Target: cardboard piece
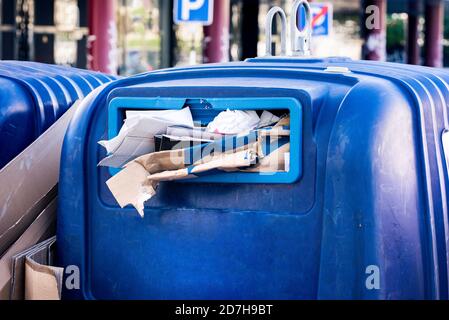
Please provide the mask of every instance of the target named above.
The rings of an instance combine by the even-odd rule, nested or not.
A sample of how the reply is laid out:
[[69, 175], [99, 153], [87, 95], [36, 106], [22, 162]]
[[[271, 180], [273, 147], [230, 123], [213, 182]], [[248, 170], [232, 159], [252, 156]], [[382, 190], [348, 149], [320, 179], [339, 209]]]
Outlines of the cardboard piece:
[[35, 220], [12, 246], [7, 251], [0, 260], [0, 300], [6, 300], [10, 298], [10, 292], [13, 272], [12, 265], [13, 257], [19, 253], [46, 239], [47, 239], [55, 234], [57, 203], [57, 199], [53, 199], [47, 207]]
[[[276, 126], [255, 131], [251, 131], [247, 134], [232, 136], [189, 148], [155, 152], [144, 155], [130, 162], [118, 173], [106, 182], [109, 189], [122, 208], [128, 205], [134, 206], [142, 217], [144, 216], [144, 203], [149, 200], [155, 195], [158, 184], [163, 181], [170, 181], [195, 178], [199, 175], [216, 170], [227, 171], [243, 171], [255, 173], [265, 173], [285, 171], [289, 162], [284, 155], [290, 153], [290, 145], [289, 141], [290, 131], [290, 119], [287, 117], [278, 121]], [[275, 117], [265, 114], [266, 121], [270, 121]], [[251, 115], [242, 114], [251, 120]], [[235, 116], [229, 109], [228, 112], [231, 116]], [[228, 123], [224, 120], [224, 127]], [[188, 133], [183, 129], [183, 134]]]
[[27, 258], [28, 258], [37, 263], [50, 266], [53, 265], [54, 261], [56, 237], [51, 238], [34, 246], [16, 255], [12, 259], [12, 278], [11, 285], [10, 300], [25, 300], [25, 264]]
[[144, 183], [148, 175], [148, 173], [142, 165], [136, 162], [132, 162], [126, 166], [123, 170], [114, 176], [106, 182], [109, 189], [122, 209], [123, 208], [130, 204], [135, 207], [139, 214], [143, 217], [144, 215], [144, 203], [153, 197], [156, 193], [156, 185], [145, 185]]
[[290, 120], [290, 116], [284, 116], [286, 117], [282, 117], [277, 123], [274, 127], [277, 127], [290, 126], [291, 121]]
[[0, 171], [0, 256], [14, 243], [42, 210], [42, 207], [37, 210], [29, 210], [34, 207], [37, 208], [42, 198], [50, 192], [56, 185], [59, 178], [60, 158], [63, 141], [67, 127], [79, 103], [78, 101], [74, 106], [69, 109], [61, 118], [32, 144]]
[[22, 291], [23, 296], [15, 295], [19, 298], [25, 298], [25, 300], [60, 300], [61, 298], [64, 268], [55, 267], [51, 266], [51, 257], [53, 253], [51, 251], [55, 249], [53, 245], [56, 243], [56, 237], [53, 237], [31, 248], [24, 253], [25, 261], [21, 261], [24, 269], [24, 292]]
[[62, 268], [43, 265], [28, 257], [27, 256], [25, 264], [25, 300], [61, 300], [61, 290], [62, 286], [64, 269]]
[[191, 167], [172, 171], [166, 171], [149, 175], [147, 177], [147, 181], [159, 181], [157, 182], [166, 181], [171, 181], [185, 179], [194, 178], [199, 174], [216, 169], [226, 171], [235, 171], [239, 168], [248, 167], [254, 165], [257, 160], [257, 147], [255, 143], [246, 150], [240, 151], [233, 153], [215, 154], [209, 158], [205, 158], [199, 163]]
[[168, 181], [193, 178], [198, 174], [217, 169], [227, 171], [244, 167], [248, 167], [255, 164], [257, 160], [257, 152], [258, 146], [256, 142], [238, 149], [223, 153], [215, 153], [201, 159], [192, 166], [186, 167], [184, 163], [186, 149], [160, 152], [146, 155], [141, 157], [130, 163], [119, 173], [107, 181], [107, 185], [114, 197], [122, 208], [128, 205], [133, 205], [142, 217], [144, 216], [144, 203], [153, 197], [156, 193], [157, 186], [160, 181]]

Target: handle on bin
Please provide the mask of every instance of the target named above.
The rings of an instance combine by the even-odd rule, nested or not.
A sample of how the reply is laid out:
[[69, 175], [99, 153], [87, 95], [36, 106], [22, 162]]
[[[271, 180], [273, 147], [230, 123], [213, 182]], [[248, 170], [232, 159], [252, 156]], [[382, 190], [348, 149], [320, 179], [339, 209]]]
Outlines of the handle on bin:
[[286, 47], [287, 19], [284, 10], [277, 6], [272, 8], [271, 8], [267, 15], [266, 22], [266, 56], [272, 56], [272, 27], [273, 21], [276, 15], [279, 14], [281, 19], [281, 28], [282, 26], [281, 35], [281, 55], [284, 56], [286, 55]]
[[[311, 55], [310, 45], [312, 36], [312, 15], [310, 6], [307, 0], [296, 0], [293, 5], [290, 19], [291, 25], [291, 36], [292, 54], [295, 56], [307, 56]], [[306, 12], [306, 24], [304, 30], [299, 30], [298, 21], [298, 12], [301, 7], [304, 7]]]

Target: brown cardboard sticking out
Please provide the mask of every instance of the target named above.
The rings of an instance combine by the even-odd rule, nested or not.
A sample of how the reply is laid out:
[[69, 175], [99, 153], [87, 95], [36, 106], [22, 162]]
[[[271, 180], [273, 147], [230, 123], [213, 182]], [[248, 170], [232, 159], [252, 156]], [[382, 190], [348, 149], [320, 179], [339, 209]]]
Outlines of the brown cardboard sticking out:
[[222, 153], [213, 152], [203, 157], [192, 166], [188, 167], [184, 164], [184, 159], [188, 158], [185, 153], [189, 149], [171, 150], [151, 153], [140, 157], [127, 164], [122, 171], [107, 181], [107, 186], [122, 208], [128, 205], [134, 206], [142, 217], [144, 216], [144, 203], [154, 197], [159, 181], [170, 181], [193, 178], [198, 174], [217, 169], [228, 172], [237, 171], [266, 173], [287, 171], [290, 151], [290, 144], [284, 145], [270, 155], [264, 155], [262, 145], [269, 137], [272, 142], [281, 137], [289, 137], [291, 133], [289, 129], [285, 127], [290, 125], [290, 117], [285, 117], [269, 130], [259, 130], [258, 135], [258, 141], [235, 150]]
[[107, 185], [119, 204], [122, 208], [128, 205], [133, 205], [137, 210], [142, 217], [143, 215], [144, 203], [153, 197], [156, 193], [157, 184], [150, 183], [146, 183], [148, 174], [169, 170], [174, 170], [184, 168], [184, 150], [173, 150], [171, 151], [163, 151], [142, 156], [127, 164], [123, 170], [107, 181]]
[[225, 171], [238, 170], [237, 168], [248, 167], [254, 164], [257, 158], [256, 146], [255, 144], [248, 150], [241, 151], [234, 153], [225, 153], [210, 157], [206, 162], [203, 158], [201, 162], [189, 169], [182, 169], [171, 171], [167, 171], [150, 175], [147, 177], [148, 181], [171, 181], [192, 178], [197, 174], [217, 169]]
[[11, 266], [13, 274], [11, 284], [10, 300], [25, 300], [25, 264], [27, 257], [38, 263], [51, 266], [54, 264], [54, 258], [56, 249], [55, 247], [56, 239], [56, 235], [19, 253], [12, 257], [12, 261]]
[[164, 171], [175, 170], [185, 168], [184, 160], [185, 158], [185, 149], [175, 150], [163, 151], [155, 153], [148, 154], [138, 158], [134, 161], [144, 167], [147, 173], [151, 174]]
[[107, 185], [119, 204], [122, 208], [128, 205], [133, 205], [142, 217], [144, 216], [144, 203], [153, 197], [156, 193], [157, 184], [161, 181], [168, 181], [177, 180], [195, 177], [196, 174], [217, 169], [228, 171], [237, 170], [242, 167], [248, 167], [255, 164], [257, 159], [257, 155], [258, 143], [254, 143], [232, 152], [224, 153], [215, 153], [200, 160], [191, 167], [185, 169], [184, 160], [184, 150], [165, 151], [146, 155], [139, 158], [126, 165], [122, 171], [107, 181]]
[[143, 218], [144, 203], [153, 197], [156, 193], [155, 188], [151, 185], [146, 186], [145, 183], [148, 173], [144, 167], [140, 163], [134, 162], [130, 162], [123, 170], [107, 181], [107, 185], [113, 195], [118, 203], [122, 208], [128, 205], [133, 205]]
[[63, 140], [69, 123], [79, 103], [76, 103], [51, 127], [31, 145], [0, 171], [0, 257], [10, 245], [14, 243], [40, 212], [29, 210], [34, 206], [57, 185], [59, 177], [60, 157]]
[[38, 263], [27, 257], [25, 265], [25, 300], [60, 300], [64, 269], [56, 267], [46, 266]]
[[290, 116], [288, 116], [283, 118], [273, 127], [291, 126], [290, 125]]
[[12, 260], [13, 256], [54, 235], [55, 231], [55, 227], [57, 204], [57, 199], [53, 199], [53, 200], [20, 237], [8, 250], [2, 257], [0, 260], [0, 300], [6, 300], [10, 298], [10, 293], [12, 273], [11, 266], [12, 268]]

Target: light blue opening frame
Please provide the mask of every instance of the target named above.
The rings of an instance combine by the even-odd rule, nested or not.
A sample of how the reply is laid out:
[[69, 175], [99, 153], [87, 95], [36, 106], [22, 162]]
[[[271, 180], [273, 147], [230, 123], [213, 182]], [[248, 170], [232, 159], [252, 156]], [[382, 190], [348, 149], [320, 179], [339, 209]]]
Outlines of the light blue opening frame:
[[[207, 101], [207, 109], [219, 112], [229, 109], [234, 110], [289, 110], [291, 120], [290, 127], [291, 132], [290, 139], [290, 172], [263, 173], [252, 173], [232, 172], [214, 173], [193, 179], [183, 180], [176, 182], [203, 183], [244, 183], [291, 184], [297, 182], [302, 176], [302, 152], [303, 136], [302, 127], [303, 111], [301, 103], [296, 99], [287, 97], [257, 98], [169, 98], [162, 97], [152, 98], [123, 98], [119, 97], [110, 101], [108, 112], [108, 140], [116, 137], [123, 123], [126, 110], [178, 110], [183, 108], [189, 100], [200, 100]], [[110, 172], [113, 176], [121, 170], [110, 168]], [[202, 112], [197, 107], [192, 113]], [[194, 117], [194, 121], [199, 120]]]

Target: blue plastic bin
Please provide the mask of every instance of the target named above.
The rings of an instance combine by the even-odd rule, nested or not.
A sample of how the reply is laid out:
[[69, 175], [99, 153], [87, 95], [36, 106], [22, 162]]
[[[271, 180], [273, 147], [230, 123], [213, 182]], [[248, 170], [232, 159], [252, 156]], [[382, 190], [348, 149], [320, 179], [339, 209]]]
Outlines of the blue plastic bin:
[[[81, 290], [65, 290], [64, 297], [75, 299], [433, 299], [448, 299], [449, 224], [447, 195], [449, 191], [447, 154], [449, 146], [442, 143], [448, 130], [449, 74], [442, 70], [396, 64], [361, 62], [338, 58], [321, 59], [265, 58], [245, 62], [158, 71], [117, 81], [109, 85], [78, 110], [67, 133], [63, 149], [60, 188], [58, 228], [58, 255], [62, 266], [77, 265], [81, 272]], [[196, 117], [210, 117], [210, 104], [200, 102], [233, 99], [294, 99], [301, 108], [299, 130], [291, 132], [300, 138], [298, 161], [290, 165], [300, 169], [301, 174], [294, 182], [278, 180], [260, 182], [245, 178], [199, 182], [167, 182], [160, 185], [157, 196], [147, 203], [144, 220], [131, 208], [120, 209], [104, 183], [112, 176], [110, 170], [96, 166], [106, 154], [97, 141], [108, 138], [108, 123], [114, 115], [114, 101], [120, 100], [124, 108], [132, 108], [132, 101], [154, 99], [185, 99], [185, 105], [192, 106]]]
[[84, 97], [99, 86], [116, 78], [115, 77], [73, 68], [29, 62], [17, 61], [0, 61], [0, 170], [29, 145], [47, 129], [77, 100]]

